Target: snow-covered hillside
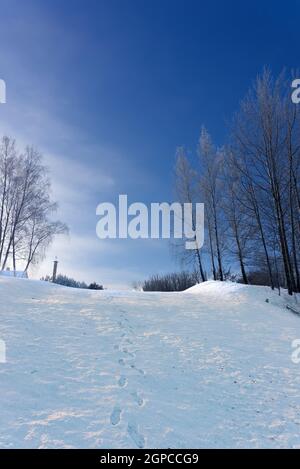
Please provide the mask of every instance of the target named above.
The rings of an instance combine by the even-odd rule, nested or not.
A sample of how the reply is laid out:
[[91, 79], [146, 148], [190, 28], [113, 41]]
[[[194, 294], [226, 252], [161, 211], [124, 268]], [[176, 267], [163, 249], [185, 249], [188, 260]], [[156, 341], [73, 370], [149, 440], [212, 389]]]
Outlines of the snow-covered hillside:
[[99, 292], [69, 289], [41, 282], [17, 279], [0, 278], [0, 338], [6, 342], [7, 362], [0, 365], [0, 447], [66, 448], [71, 447], [106, 448], [156, 447], [163, 448], [208, 447], [300, 447], [300, 366], [291, 362], [292, 341], [300, 338], [300, 318], [285, 309], [283, 300], [264, 287], [251, 287], [213, 282], [194, 287], [187, 292], [174, 294]]

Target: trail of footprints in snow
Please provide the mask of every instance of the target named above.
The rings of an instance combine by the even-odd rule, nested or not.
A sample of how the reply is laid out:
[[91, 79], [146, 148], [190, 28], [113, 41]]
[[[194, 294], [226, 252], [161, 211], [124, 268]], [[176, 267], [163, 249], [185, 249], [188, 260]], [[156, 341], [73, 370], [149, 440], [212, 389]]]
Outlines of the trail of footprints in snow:
[[[118, 361], [120, 366], [124, 367], [129, 366], [140, 374], [145, 375], [143, 370], [136, 368], [135, 363], [130, 361], [135, 358], [135, 353], [131, 352], [126, 346], [122, 347], [116, 344], [113, 349], [122, 352], [126, 358], [120, 358]], [[128, 333], [133, 334], [133, 329], [129, 321], [125, 316], [126, 312], [121, 309], [121, 319], [117, 322], [122, 332], [121, 337], [122, 341], [128, 345], [133, 345], [132, 340], [128, 337]], [[129, 421], [127, 429], [128, 434], [131, 438], [138, 448], [144, 448], [145, 444], [145, 438], [139, 431], [137, 425]], [[119, 424], [121, 420], [122, 408], [118, 405], [116, 405], [113, 410], [110, 417], [110, 421], [113, 426], [115, 426]], [[141, 407], [144, 405], [144, 400], [137, 391], [131, 393], [131, 396], [138, 406]], [[128, 380], [124, 373], [118, 378], [118, 384], [120, 388], [125, 388], [128, 384]]]

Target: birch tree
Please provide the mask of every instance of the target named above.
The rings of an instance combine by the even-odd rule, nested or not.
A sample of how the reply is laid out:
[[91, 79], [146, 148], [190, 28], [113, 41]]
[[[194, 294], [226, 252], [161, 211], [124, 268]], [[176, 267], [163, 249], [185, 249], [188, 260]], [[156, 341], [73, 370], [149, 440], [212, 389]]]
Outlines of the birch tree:
[[[199, 196], [197, 188], [197, 178], [196, 173], [192, 168], [187, 158], [185, 150], [182, 147], [177, 149], [176, 159], [175, 174], [176, 194], [181, 204], [188, 203], [194, 205], [197, 201], [197, 196]], [[207, 277], [204, 269], [201, 251], [198, 247], [193, 251], [185, 250], [183, 246], [181, 250], [182, 255], [187, 259], [187, 256], [193, 260], [197, 267], [202, 281], [205, 281]], [[192, 207], [191, 221], [192, 219], [192, 230], [195, 231], [195, 213]]]
[[31, 263], [36, 261], [56, 234], [67, 232], [67, 226], [51, 219], [57, 208], [57, 204], [50, 202], [50, 180], [46, 168], [43, 164], [41, 154], [32, 147], [27, 146], [23, 153], [19, 153], [16, 149], [15, 142], [8, 137], [3, 137], [0, 147], [0, 258], [1, 271], [5, 269], [8, 263], [12, 263], [13, 269], [17, 269], [17, 261], [22, 261], [25, 270], [27, 271]]

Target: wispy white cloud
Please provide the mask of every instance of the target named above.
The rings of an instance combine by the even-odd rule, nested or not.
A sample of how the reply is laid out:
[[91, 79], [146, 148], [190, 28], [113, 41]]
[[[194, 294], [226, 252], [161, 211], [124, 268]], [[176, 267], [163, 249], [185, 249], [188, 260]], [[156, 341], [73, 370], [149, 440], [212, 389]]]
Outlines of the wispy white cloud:
[[[21, 14], [8, 18], [0, 33], [0, 38], [15, 33], [14, 43], [25, 37], [28, 42], [27, 48], [33, 56], [21, 57], [16, 48], [11, 46], [12, 40], [0, 40], [0, 58], [6, 72], [7, 84], [7, 104], [0, 106], [0, 136], [5, 134], [16, 138], [18, 147], [22, 148], [29, 144], [33, 144], [44, 154], [44, 160], [50, 171], [53, 199], [59, 203], [57, 217], [68, 224], [70, 228], [70, 235], [57, 238], [54, 242], [41, 265], [32, 271], [35, 277], [51, 273], [53, 259], [57, 256], [64, 273], [86, 281], [103, 281], [107, 285], [130, 285], [131, 280], [138, 280], [147, 276], [147, 264], [139, 268], [141, 256], [150, 245], [150, 240], [144, 250], [134, 244], [106, 240], [101, 242], [96, 236], [95, 230], [97, 221], [95, 210], [98, 203], [116, 200], [119, 192], [130, 191], [136, 187], [144, 189], [151, 185], [149, 176], [139, 163], [138, 158], [132, 160], [123, 150], [110, 142], [104, 142], [88, 128], [80, 127], [72, 121], [72, 110], [77, 103], [71, 102], [58, 90], [62, 79], [57, 72], [46, 74], [46, 69], [39, 70], [39, 60], [44, 58], [44, 48], [47, 42], [42, 43], [41, 38], [46, 41], [48, 30], [55, 31], [59, 46], [56, 66], [70, 59], [73, 50], [80, 46], [76, 37], [44, 17], [41, 11], [34, 11], [35, 24], [30, 27]], [[157, 241], [152, 247], [156, 250], [158, 245]]]
[[61, 121], [51, 114], [48, 109], [40, 110], [37, 103], [31, 102], [29, 108], [23, 100], [17, 100], [0, 108], [0, 135], [9, 135], [16, 139], [18, 148], [22, 149], [28, 144], [33, 144], [43, 153], [44, 161], [48, 168], [52, 184], [52, 198], [59, 203], [57, 217], [69, 225], [71, 233], [67, 236], [59, 236], [53, 243], [48, 251], [45, 259], [31, 270], [32, 276], [38, 278], [51, 273], [54, 258], [58, 256], [62, 273], [87, 282], [97, 281], [116, 288], [130, 286], [131, 282], [146, 276], [138, 269], [131, 269], [126, 263], [124, 268], [113, 267], [114, 260], [128, 254], [128, 246], [115, 240], [100, 241], [96, 236], [96, 205], [102, 201], [115, 199], [118, 194], [118, 184], [126, 179], [146, 179], [144, 175], [138, 175], [138, 168], [131, 168], [128, 160], [124, 159], [117, 149], [97, 143], [90, 143], [88, 137], [83, 131]]
[[59, 201], [59, 212], [63, 213], [67, 215], [66, 211], [74, 217], [79, 211], [82, 217], [82, 208], [90, 205], [90, 211], [94, 216], [95, 200], [95, 193], [102, 197], [115, 189], [116, 183], [112, 175], [100, 169], [99, 166], [93, 163], [90, 164], [57, 156], [51, 155], [47, 155], [45, 159], [49, 172], [52, 183], [52, 190], [53, 198]]

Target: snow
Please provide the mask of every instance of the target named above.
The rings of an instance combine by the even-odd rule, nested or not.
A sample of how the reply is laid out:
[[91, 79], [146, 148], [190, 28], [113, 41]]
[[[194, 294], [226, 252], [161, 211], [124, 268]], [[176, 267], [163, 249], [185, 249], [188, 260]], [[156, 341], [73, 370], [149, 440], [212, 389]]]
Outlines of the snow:
[[279, 297], [268, 288], [208, 282], [183, 293], [155, 293], [92, 291], [72, 289], [38, 281], [0, 277], [0, 339], [6, 342], [7, 362], [0, 364], [0, 448], [207, 448], [300, 447], [300, 366], [291, 361], [292, 341], [300, 338], [300, 318], [286, 309], [287, 296]]
[[209, 280], [203, 283], [198, 284], [188, 289], [183, 293], [202, 294], [208, 294], [220, 296], [221, 295], [233, 293], [237, 292], [237, 291], [245, 289], [245, 285], [231, 282], [225, 282]]

